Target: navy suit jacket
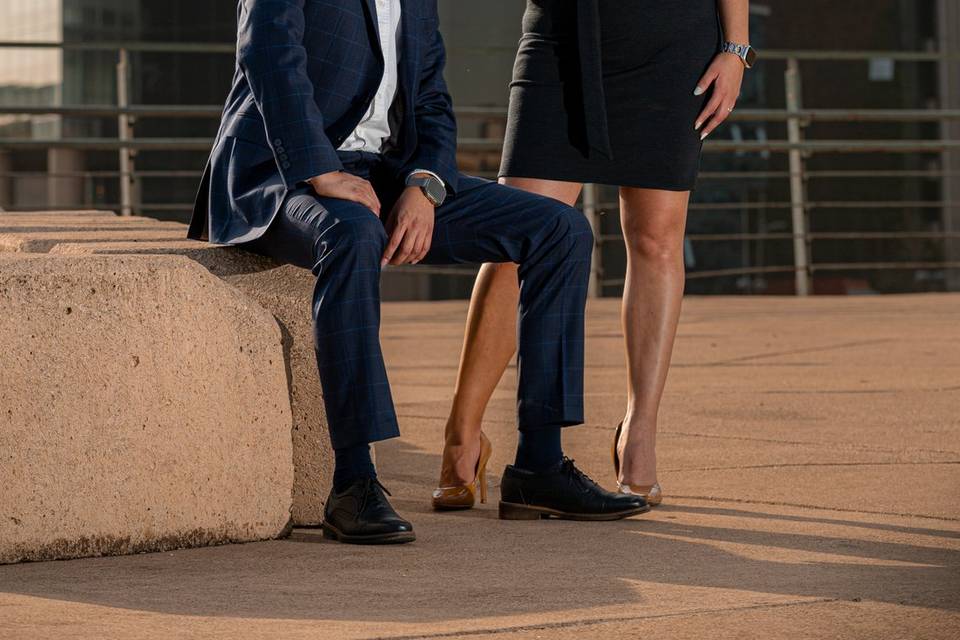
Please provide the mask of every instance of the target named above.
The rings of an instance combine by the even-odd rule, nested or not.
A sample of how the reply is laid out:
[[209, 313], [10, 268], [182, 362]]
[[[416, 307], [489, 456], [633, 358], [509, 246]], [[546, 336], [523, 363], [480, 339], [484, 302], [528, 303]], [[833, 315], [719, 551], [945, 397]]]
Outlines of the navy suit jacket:
[[[336, 150], [361, 121], [375, 95], [384, 72], [374, 0], [239, 0], [236, 71], [214, 146], [204, 172], [189, 233], [190, 237], [229, 245], [250, 241], [262, 236], [289, 193], [311, 177], [342, 169]], [[459, 177], [456, 166], [456, 123], [443, 75], [445, 52], [439, 29], [436, 0], [402, 0], [398, 94], [390, 115], [394, 146], [384, 151], [386, 163], [398, 181], [414, 169], [429, 169], [442, 177], [452, 194], [457, 190]]]

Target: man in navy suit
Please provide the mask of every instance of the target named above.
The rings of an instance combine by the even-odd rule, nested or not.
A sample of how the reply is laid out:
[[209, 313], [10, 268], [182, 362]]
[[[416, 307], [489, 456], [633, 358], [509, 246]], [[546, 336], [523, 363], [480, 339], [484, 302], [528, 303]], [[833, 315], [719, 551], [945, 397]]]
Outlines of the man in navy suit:
[[612, 519], [646, 510], [642, 499], [605, 492], [562, 455], [560, 430], [583, 421], [583, 317], [593, 240], [590, 226], [579, 212], [560, 203], [458, 173], [456, 165], [456, 123], [443, 76], [445, 56], [435, 0], [239, 0], [236, 72], [197, 200], [190, 237], [239, 246], [313, 271], [317, 278], [313, 307], [317, 357], [336, 465], [333, 488], [325, 506], [324, 534], [352, 544], [413, 541], [413, 527], [390, 506], [371, 461], [368, 443], [398, 436], [398, 425], [379, 343], [381, 269], [388, 264], [518, 262], [522, 288], [520, 301], [518, 423], [521, 434], [515, 466], [507, 466], [502, 485], [501, 516]]

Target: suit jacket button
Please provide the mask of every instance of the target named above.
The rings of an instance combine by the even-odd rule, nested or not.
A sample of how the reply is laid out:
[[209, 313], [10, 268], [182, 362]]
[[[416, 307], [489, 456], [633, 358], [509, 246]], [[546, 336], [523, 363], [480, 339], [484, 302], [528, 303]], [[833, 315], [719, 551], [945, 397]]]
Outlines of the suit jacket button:
[[282, 140], [279, 138], [278, 138], [274, 140], [274, 145], [278, 146], [282, 146]]
[[282, 167], [284, 169], [290, 169], [291, 165], [289, 162], [283, 162]]

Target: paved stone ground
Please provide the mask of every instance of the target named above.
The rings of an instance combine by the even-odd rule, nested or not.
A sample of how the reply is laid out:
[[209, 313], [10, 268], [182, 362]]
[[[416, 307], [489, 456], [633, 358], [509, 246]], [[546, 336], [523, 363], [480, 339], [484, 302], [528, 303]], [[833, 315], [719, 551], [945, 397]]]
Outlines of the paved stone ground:
[[[364, 548], [325, 543], [314, 531], [297, 530], [290, 540], [158, 554], [0, 567], [0, 638], [351, 638], [476, 637], [505, 640], [544, 638], [960, 638], [960, 295], [915, 297], [783, 299], [688, 299], [662, 413], [659, 449], [666, 505], [649, 514], [618, 523], [500, 522], [494, 502], [467, 513], [435, 515], [427, 503], [438, 469], [441, 434], [460, 345], [464, 303], [395, 304], [385, 307], [383, 336], [405, 437], [377, 449], [383, 477], [397, 504], [417, 525], [418, 542], [404, 547]], [[615, 301], [602, 301], [589, 309], [587, 425], [567, 431], [566, 449], [587, 471], [608, 485], [613, 481], [608, 455], [611, 433], [622, 412], [624, 369]], [[514, 372], [510, 370], [484, 422], [495, 447], [492, 469], [498, 477], [516, 442], [512, 417]]]

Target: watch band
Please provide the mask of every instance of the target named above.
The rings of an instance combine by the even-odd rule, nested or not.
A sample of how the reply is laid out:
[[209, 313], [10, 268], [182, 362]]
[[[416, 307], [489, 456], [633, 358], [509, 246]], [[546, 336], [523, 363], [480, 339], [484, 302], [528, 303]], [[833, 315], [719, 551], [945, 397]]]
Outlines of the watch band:
[[413, 170], [409, 172], [408, 177], [412, 176], [416, 174], [426, 174], [435, 178], [446, 190], [446, 184], [440, 176], [434, 172], [427, 169], [418, 169]]
[[730, 53], [740, 58], [745, 67], [748, 69], [752, 68], [755, 63], [757, 56], [756, 50], [750, 44], [742, 44], [729, 41], [725, 41], [720, 50], [725, 53]]
[[406, 186], [414, 186], [419, 187], [428, 200], [436, 207], [440, 206], [445, 202], [446, 196], [446, 186], [443, 180], [433, 172], [422, 170], [415, 170], [409, 174], [405, 182]]

